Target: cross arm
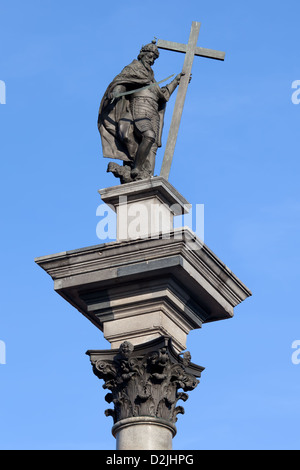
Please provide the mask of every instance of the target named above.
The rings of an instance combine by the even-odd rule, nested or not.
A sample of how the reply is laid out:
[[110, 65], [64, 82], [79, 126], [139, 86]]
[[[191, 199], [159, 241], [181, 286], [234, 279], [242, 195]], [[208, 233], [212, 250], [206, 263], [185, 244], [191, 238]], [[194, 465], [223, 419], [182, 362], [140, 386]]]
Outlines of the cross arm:
[[[187, 45], [185, 44], [162, 40], [158, 39], [160, 40], [157, 40], [157, 46], [160, 50], [161, 49], [178, 52], [185, 53], [187, 52]], [[224, 61], [225, 59], [225, 52], [208, 49], [200, 47], [196, 47], [195, 50], [195, 55], [197, 56], [209, 58]]]

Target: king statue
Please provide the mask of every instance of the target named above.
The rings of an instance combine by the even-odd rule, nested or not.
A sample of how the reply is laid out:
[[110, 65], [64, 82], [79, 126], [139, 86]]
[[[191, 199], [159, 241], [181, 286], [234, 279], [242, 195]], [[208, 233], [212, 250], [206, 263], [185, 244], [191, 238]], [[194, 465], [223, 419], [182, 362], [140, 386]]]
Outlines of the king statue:
[[122, 184], [150, 178], [154, 175], [155, 160], [157, 148], [161, 146], [161, 140], [166, 103], [179, 84], [183, 73], [178, 74], [172, 82], [162, 88], [155, 80], [152, 67], [159, 54], [155, 40], [150, 44], [143, 46], [137, 59], [124, 68], [114, 79], [107, 88], [100, 105], [98, 120], [98, 127], [101, 137], [103, 153], [103, 157], [123, 160], [123, 166], [110, 161], [107, 171], [112, 173], [119, 178]]

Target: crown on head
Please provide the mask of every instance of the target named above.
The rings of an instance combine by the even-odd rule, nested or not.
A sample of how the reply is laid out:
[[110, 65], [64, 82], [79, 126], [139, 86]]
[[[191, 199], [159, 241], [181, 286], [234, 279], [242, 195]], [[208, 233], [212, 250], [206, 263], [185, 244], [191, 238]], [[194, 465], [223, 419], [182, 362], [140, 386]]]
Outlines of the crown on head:
[[157, 56], [155, 57], [159, 57], [159, 52], [158, 48], [156, 44], [156, 37], [152, 42], [144, 46], [144, 44], [142, 47], [140, 51], [141, 53], [144, 52], [152, 52]]

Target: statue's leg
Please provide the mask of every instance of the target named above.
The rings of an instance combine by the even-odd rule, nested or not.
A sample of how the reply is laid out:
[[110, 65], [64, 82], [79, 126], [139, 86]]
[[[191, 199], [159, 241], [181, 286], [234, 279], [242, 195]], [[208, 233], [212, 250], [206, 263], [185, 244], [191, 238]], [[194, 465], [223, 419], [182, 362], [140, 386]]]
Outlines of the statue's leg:
[[137, 134], [140, 138], [139, 146], [135, 158], [133, 169], [131, 175], [133, 179], [145, 179], [153, 176], [155, 160], [155, 155], [152, 151], [153, 146], [156, 146], [158, 122], [159, 117], [155, 106], [155, 102], [151, 99], [148, 100], [144, 99], [134, 99], [132, 103], [132, 112], [134, 119], [134, 124]]
[[132, 166], [136, 154], [138, 149], [138, 144], [134, 137], [133, 128], [133, 123], [131, 115], [127, 114], [119, 121], [118, 126], [118, 136], [121, 142], [123, 143], [127, 150], [129, 158], [131, 159], [130, 165]]
[[[143, 180], [148, 173], [149, 173], [148, 177], [152, 176], [151, 171], [149, 172], [149, 155], [153, 146], [155, 143], [155, 132], [152, 130], [146, 130], [142, 135], [142, 139], [140, 144], [136, 155], [134, 167], [131, 174], [132, 178], [136, 178], [140, 175]], [[153, 167], [153, 161], [150, 166]], [[154, 163], [155, 161], [155, 154], [154, 156]]]
[[152, 176], [154, 175], [155, 165], [157, 148], [157, 144], [155, 141], [152, 146], [144, 164], [144, 168], [145, 172]]

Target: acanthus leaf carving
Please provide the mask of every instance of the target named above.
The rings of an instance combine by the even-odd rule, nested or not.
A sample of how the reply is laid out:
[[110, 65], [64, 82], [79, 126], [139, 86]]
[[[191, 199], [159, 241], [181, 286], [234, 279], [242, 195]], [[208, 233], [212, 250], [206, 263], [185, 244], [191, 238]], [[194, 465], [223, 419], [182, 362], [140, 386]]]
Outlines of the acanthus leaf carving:
[[[184, 353], [183, 358], [171, 354], [169, 345], [150, 351], [146, 350], [145, 354], [136, 353], [132, 344], [127, 341], [122, 343], [117, 354], [107, 360], [101, 359], [92, 360], [93, 370], [97, 377], [104, 380], [103, 388], [110, 391], [105, 398], [107, 402], [114, 405], [114, 410], [106, 410], [106, 416], [112, 416], [115, 423], [126, 418], [138, 416], [149, 416], [164, 419], [174, 424], [177, 420], [177, 414], [184, 414], [184, 408], [176, 405], [179, 400], [185, 401], [189, 398], [186, 392], [196, 388], [199, 382], [194, 373], [188, 370], [191, 362], [191, 353]], [[179, 392], [180, 388], [184, 392]]]

